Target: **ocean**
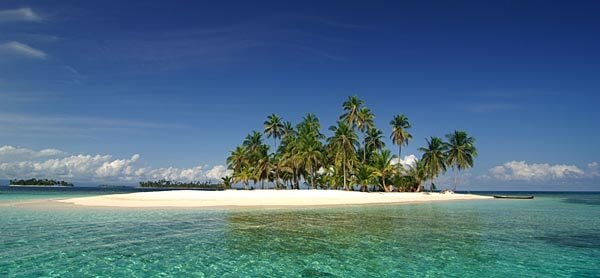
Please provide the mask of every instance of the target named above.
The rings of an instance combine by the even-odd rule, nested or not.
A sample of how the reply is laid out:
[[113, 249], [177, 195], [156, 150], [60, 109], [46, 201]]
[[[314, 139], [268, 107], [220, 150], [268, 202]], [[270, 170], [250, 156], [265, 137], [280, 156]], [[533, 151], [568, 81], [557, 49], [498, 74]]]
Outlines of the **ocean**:
[[[600, 277], [600, 193], [532, 192], [518, 192], [527, 195], [536, 195], [534, 200], [486, 200], [458, 201], [418, 204], [356, 206], [348, 207], [283, 209], [141, 209], [79, 207], [50, 201], [61, 198], [132, 192], [137, 189], [111, 188], [16, 188], [0, 187], [0, 277], [172, 277], [472, 277]], [[489, 196], [496, 192], [478, 192]]]

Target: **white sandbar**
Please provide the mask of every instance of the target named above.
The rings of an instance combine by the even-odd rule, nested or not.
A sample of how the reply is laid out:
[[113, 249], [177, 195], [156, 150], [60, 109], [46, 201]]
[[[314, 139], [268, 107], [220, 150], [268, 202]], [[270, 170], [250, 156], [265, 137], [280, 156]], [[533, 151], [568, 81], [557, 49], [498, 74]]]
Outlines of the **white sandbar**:
[[89, 206], [122, 207], [251, 207], [295, 207], [318, 206], [344, 205], [383, 204], [425, 202], [460, 200], [491, 199], [493, 197], [468, 194], [413, 193], [400, 193], [396, 192], [384, 193], [373, 193], [332, 190], [259, 190], [247, 191], [237, 190], [215, 191], [176, 190], [170, 191], [140, 192], [136, 193], [104, 195], [100, 196], [74, 198], [59, 200], [59, 202], [71, 203], [76, 205]]

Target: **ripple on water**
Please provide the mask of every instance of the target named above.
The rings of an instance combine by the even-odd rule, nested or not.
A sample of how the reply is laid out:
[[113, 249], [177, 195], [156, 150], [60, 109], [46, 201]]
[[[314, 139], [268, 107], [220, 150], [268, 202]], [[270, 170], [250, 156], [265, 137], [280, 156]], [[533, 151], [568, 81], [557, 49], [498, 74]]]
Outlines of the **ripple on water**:
[[549, 233], [542, 236], [535, 237], [536, 239], [541, 240], [549, 244], [565, 247], [588, 248], [596, 249], [600, 249], [600, 230], [596, 231], [587, 233], [575, 233], [571, 232], [557, 233]]

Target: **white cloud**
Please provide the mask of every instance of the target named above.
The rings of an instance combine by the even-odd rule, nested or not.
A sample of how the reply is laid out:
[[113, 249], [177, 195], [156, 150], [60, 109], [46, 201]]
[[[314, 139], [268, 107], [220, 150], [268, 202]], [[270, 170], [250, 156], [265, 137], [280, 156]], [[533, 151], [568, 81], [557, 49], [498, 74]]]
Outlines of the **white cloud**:
[[65, 154], [66, 153], [60, 150], [54, 149], [44, 149], [40, 151], [36, 154], [36, 155], [40, 157], [56, 156]]
[[36, 49], [26, 44], [15, 41], [11, 41], [6, 43], [0, 44], [0, 53], [11, 55], [25, 56], [25, 57], [41, 59], [46, 59], [48, 55], [44, 52], [42, 50]]
[[44, 19], [30, 8], [24, 7], [25, 8], [6, 10], [0, 10], [0, 23], [5, 22], [17, 22], [21, 21], [38, 22], [42, 21]]
[[0, 146], [0, 162], [32, 160], [33, 159], [54, 157], [64, 155], [67, 153], [56, 149], [45, 149], [38, 151], [36, 151], [26, 148], [11, 146]]
[[510, 161], [498, 166], [491, 168], [486, 176], [497, 179], [511, 181], [509, 180], [531, 181], [552, 180], [570, 178], [580, 178], [585, 177], [585, 172], [577, 166], [573, 165], [557, 164], [553, 165], [545, 163], [543, 164], [529, 164], [524, 161]]
[[[413, 166], [414, 166], [416, 162], [419, 159], [413, 154], [406, 156], [402, 159], [400, 161], [401, 165], [402, 163], [403, 168], [408, 169]], [[394, 165], [398, 164], [398, 159], [396, 158], [394, 159], [392, 159], [391, 164]]]
[[123, 176], [128, 177], [133, 173], [132, 164], [139, 160], [140, 157], [139, 154], [135, 154], [129, 159], [121, 159], [109, 161], [106, 161], [98, 168], [95, 171], [96, 176], [102, 178], [106, 177]]
[[208, 178], [215, 179], [219, 179], [225, 176], [233, 174], [232, 173], [232, 171], [228, 169], [224, 166], [222, 165], [221, 165], [214, 166], [214, 167], [205, 173]]
[[211, 168], [200, 166], [189, 168], [178, 168], [174, 167], [162, 168], [140, 167], [136, 165], [140, 160], [141, 156], [137, 154], [125, 159], [115, 159], [110, 155], [89, 155], [83, 154], [69, 155], [65, 152], [55, 149], [46, 149], [38, 151], [12, 146], [1, 146], [0, 151], [0, 178], [53, 178], [78, 181], [93, 181], [97, 182], [110, 181], [133, 182], [145, 180], [155, 180], [162, 179], [184, 181], [216, 180], [230, 173], [224, 165], [217, 165]]

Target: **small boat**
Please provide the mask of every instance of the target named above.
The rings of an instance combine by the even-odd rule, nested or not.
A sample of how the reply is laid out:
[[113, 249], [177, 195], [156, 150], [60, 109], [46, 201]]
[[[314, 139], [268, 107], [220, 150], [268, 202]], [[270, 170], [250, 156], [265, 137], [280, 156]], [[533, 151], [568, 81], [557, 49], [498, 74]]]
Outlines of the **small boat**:
[[517, 196], [499, 195], [495, 195], [492, 197], [500, 199], [532, 199], [535, 197], [533, 196]]

